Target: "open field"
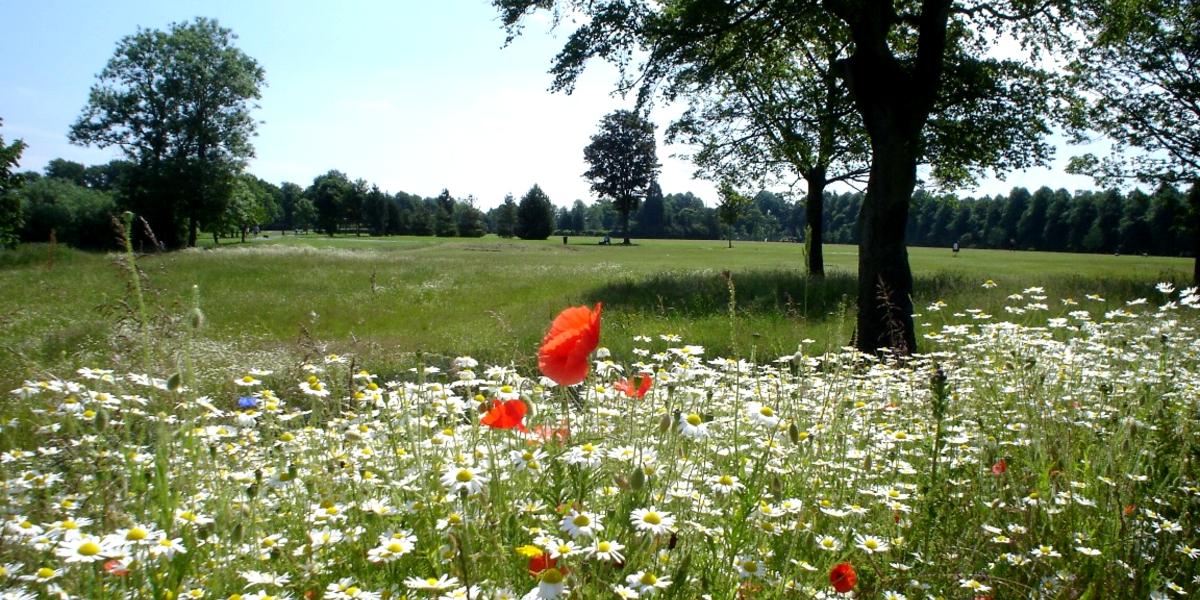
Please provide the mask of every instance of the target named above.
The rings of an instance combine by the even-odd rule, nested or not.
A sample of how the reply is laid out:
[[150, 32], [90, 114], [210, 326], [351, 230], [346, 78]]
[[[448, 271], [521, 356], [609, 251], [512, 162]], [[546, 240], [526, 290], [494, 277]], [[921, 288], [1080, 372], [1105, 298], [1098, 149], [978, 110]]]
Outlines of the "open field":
[[[135, 327], [113, 327], [121, 356], [75, 372], [40, 373], [0, 400], [0, 591], [6, 598], [83, 597], [93, 599], [552, 600], [556, 599], [763, 600], [861, 598], [1166, 598], [1196, 593], [1200, 554], [1200, 341], [1196, 327], [1200, 298], [1192, 291], [1069, 278], [1066, 257], [1035, 256], [1041, 272], [1024, 276], [1012, 262], [996, 267], [1005, 286], [1038, 278], [1059, 290], [1092, 289], [1108, 299], [1079, 297], [1062, 318], [1056, 296], [981, 287], [971, 276], [939, 276], [951, 303], [922, 317], [927, 356], [898, 363], [820, 347], [755, 362], [716, 357], [729, 328], [766, 323], [767, 303], [740, 308], [733, 325], [721, 319], [718, 299], [675, 307], [685, 297], [664, 294], [666, 321], [638, 303], [638, 285], [679, 293], [717, 277], [684, 270], [656, 275], [651, 247], [564, 250], [543, 244], [403, 243], [360, 252], [341, 239], [332, 250], [268, 244], [144, 259], [158, 312], [186, 314], [188, 286], [199, 281], [212, 322], [194, 336], [187, 318], [155, 317], [149, 344]], [[592, 362], [589, 344], [570, 356], [591, 367], [583, 382], [569, 389], [503, 358], [505, 352], [533, 353], [537, 338], [563, 303], [592, 299], [598, 288], [614, 308], [604, 314], [601, 343], [622, 349]], [[103, 257], [73, 256], [46, 270], [32, 264], [4, 272], [40, 298], [10, 317], [81, 309], [122, 293]], [[749, 257], [772, 255], [787, 247], [744, 245], [739, 254], [710, 251], [701, 243], [662, 243], [661, 250], [695, 269], [718, 255], [730, 263], [738, 291], [787, 280], [782, 271], [756, 275]], [[420, 368], [390, 350], [418, 339], [454, 354], [452, 343], [503, 343], [499, 365], [462, 358]], [[688, 324], [691, 315], [712, 319], [708, 349], [669, 336], [633, 337]], [[837, 329], [836, 321], [797, 318], [786, 333]], [[291, 318], [330, 342], [287, 341]], [[1117, 265], [1106, 258], [1074, 269], [1096, 277]], [[83, 360], [68, 336], [60, 334], [61, 361]], [[130, 373], [149, 348], [155, 379]], [[958, 300], [997, 306], [992, 315], [969, 311]], [[1127, 304], [1113, 295], [1138, 291], [1149, 299]], [[390, 346], [360, 338], [387, 331]], [[491, 309], [505, 313], [480, 320], [471, 313]], [[362, 289], [373, 271], [378, 290]]]
[[[558, 238], [540, 242], [486, 238], [471, 240], [427, 238], [272, 237], [205, 250], [142, 256], [138, 264], [145, 271], [149, 311], [163, 345], [154, 357], [166, 369], [176, 358], [182, 326], [193, 302], [192, 286], [198, 286], [206, 326], [199, 334], [209, 353], [259, 356], [284, 362], [328, 349], [357, 354], [382, 369], [421, 361], [437, 364], [460, 354], [528, 368], [549, 318], [566, 305], [605, 302], [603, 342], [617, 352], [628, 351], [632, 336], [673, 333], [716, 354], [768, 357], [794, 352], [800, 339], [814, 339], [818, 348], [846, 345], [853, 329], [855, 247], [827, 246], [828, 277], [822, 283], [805, 279], [799, 244], [738, 242], [729, 250], [723, 241], [641, 240], [633, 247], [599, 246], [594, 239], [575, 238], [565, 247]], [[58, 250], [52, 256], [47, 246], [29, 246], [0, 256], [0, 383], [13, 386], [22, 378], [44, 371], [69, 372], [80, 366], [130, 358], [126, 278], [114, 257]], [[997, 313], [1008, 294], [1032, 286], [1045, 286], [1052, 312], [1064, 312], [1058, 298], [1098, 293], [1116, 301], [1150, 294], [1155, 281], [1185, 282], [1191, 262], [1173, 258], [966, 250], [954, 259], [948, 249], [912, 248], [918, 311], [937, 300]], [[722, 272], [731, 273], [736, 310], [730, 318], [730, 293]], [[1000, 286], [992, 291], [980, 287], [989, 278]]]

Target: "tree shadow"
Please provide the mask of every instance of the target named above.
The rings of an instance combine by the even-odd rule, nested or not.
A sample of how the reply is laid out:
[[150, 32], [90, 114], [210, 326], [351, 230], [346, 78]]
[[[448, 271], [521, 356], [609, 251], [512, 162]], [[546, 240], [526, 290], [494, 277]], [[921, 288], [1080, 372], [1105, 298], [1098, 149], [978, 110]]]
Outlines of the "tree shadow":
[[[611, 282], [588, 291], [584, 297], [588, 303], [603, 301], [607, 308], [625, 311], [696, 317], [729, 312], [731, 292], [738, 312], [744, 314], [784, 314], [797, 317], [815, 317], [845, 310], [854, 305], [857, 294], [857, 276], [853, 273], [833, 270], [823, 278], [808, 277], [802, 270], [770, 270], [720, 271], [711, 270], [662, 272]], [[923, 295], [947, 296], [977, 284], [960, 274], [939, 273], [916, 277], [915, 288]]]

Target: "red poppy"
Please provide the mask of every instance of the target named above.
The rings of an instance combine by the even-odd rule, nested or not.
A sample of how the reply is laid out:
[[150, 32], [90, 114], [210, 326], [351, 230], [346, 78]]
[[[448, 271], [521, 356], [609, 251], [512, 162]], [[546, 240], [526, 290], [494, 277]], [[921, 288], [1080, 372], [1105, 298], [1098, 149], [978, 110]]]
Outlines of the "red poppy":
[[543, 374], [561, 385], [573, 385], [583, 381], [588, 371], [588, 357], [598, 344], [599, 338], [602, 303], [597, 303], [594, 309], [590, 309], [585, 306], [573, 307], [563, 310], [554, 320], [550, 329], [543, 339], [538, 356], [540, 368]]
[[570, 437], [570, 430], [564, 421], [559, 428], [553, 428], [547, 425], [538, 425], [533, 428], [533, 433], [544, 442], [548, 442], [552, 440], [565, 441]]
[[829, 574], [830, 583], [838, 593], [846, 593], [851, 591], [855, 586], [857, 582], [857, 575], [852, 565], [845, 561], [834, 566]]
[[627, 397], [642, 399], [651, 386], [653, 381], [649, 375], [638, 375], [631, 379], [627, 379], [619, 381], [614, 384], [614, 388], [619, 391], [624, 393]]
[[103, 570], [112, 575], [120, 577], [128, 575], [130, 573], [129, 569], [125, 567], [121, 561], [116, 559], [110, 559], [103, 563]]
[[1007, 470], [1007, 464], [1005, 460], [1001, 458], [991, 467], [992, 474], [998, 476], [1005, 473]]
[[481, 418], [481, 423], [497, 429], [509, 429], [516, 428], [523, 432], [527, 430], [523, 422], [527, 409], [523, 401], [516, 399], [505, 401], [494, 399], [491, 409]]
[[553, 558], [547, 553], [543, 553], [529, 559], [528, 569], [531, 574], [536, 576], [547, 569], [552, 568], [556, 568], [565, 575], [568, 571], [565, 567], [557, 567], [557, 559]]

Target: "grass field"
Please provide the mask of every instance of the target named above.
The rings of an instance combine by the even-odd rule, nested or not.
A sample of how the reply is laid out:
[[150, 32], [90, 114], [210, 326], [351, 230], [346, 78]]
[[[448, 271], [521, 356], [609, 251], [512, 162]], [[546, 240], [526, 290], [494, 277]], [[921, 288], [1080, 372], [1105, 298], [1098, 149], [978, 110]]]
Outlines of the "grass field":
[[[331, 350], [354, 353], [379, 365], [410, 365], [419, 359], [435, 363], [461, 354], [528, 367], [549, 318], [566, 305], [605, 302], [604, 344], [624, 352], [634, 335], [676, 334], [719, 355], [772, 357], [795, 351], [800, 340], [815, 339], [817, 348], [846, 345], [853, 329], [855, 247], [834, 245], [826, 247], [828, 277], [822, 282], [805, 278], [801, 244], [738, 242], [729, 250], [723, 241], [639, 240], [635, 246], [599, 246], [594, 239], [528, 241], [495, 239], [375, 238], [274, 235], [251, 243], [140, 257], [156, 339], [165, 342], [156, 359], [170, 364], [197, 285], [207, 324], [201, 334], [210, 352], [272, 356], [280, 360]], [[0, 383], [9, 385], [46, 369], [60, 371], [130, 356], [127, 280], [114, 257], [36, 245], [0, 255]], [[935, 300], [998, 312], [1008, 293], [1042, 285], [1052, 299], [1099, 293], [1115, 301], [1148, 295], [1156, 281], [1185, 282], [1191, 266], [1187, 259], [968, 250], [955, 259], [948, 249], [911, 248], [918, 311]], [[731, 295], [723, 272], [731, 274], [735, 311], [730, 312]], [[980, 287], [989, 278], [1000, 286], [993, 291]]]
[[[831, 277], [806, 282], [796, 245], [665, 241], [626, 247], [484, 240], [288, 238], [142, 258], [148, 326], [116, 258], [34, 246], [0, 255], [2, 382], [11, 388], [0, 408], [0, 598], [532, 600], [652, 597], [658, 600], [780, 600], [798, 598], [1165, 598], [1196, 593], [1200, 574], [1200, 426], [1199, 295], [1179, 284], [1191, 265], [1171, 259], [968, 251], [957, 259], [940, 249], [913, 249], [924, 356], [892, 361], [839, 349], [851, 330], [852, 248], [830, 247]], [[588, 370], [582, 382], [540, 372], [533, 359], [543, 332], [563, 306], [604, 301], [601, 340], [612, 356], [591, 352], [590, 335], [567, 336], [556, 352]], [[194, 318], [195, 288], [206, 319]]]

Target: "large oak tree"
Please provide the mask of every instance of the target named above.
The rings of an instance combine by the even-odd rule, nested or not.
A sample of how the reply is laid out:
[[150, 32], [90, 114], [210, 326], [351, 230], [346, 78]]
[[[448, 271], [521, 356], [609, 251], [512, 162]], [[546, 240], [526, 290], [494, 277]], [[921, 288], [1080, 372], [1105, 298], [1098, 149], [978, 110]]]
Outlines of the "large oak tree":
[[[856, 345], [865, 352], [890, 347], [906, 353], [917, 349], [912, 316], [912, 276], [907, 257], [905, 234], [910, 199], [918, 180], [918, 165], [928, 161], [934, 177], [952, 182], [969, 176], [972, 165], [1004, 171], [1045, 161], [1050, 149], [1041, 139], [1048, 131], [1046, 102], [1049, 77], [1032, 66], [1034, 60], [1001, 60], [988, 57], [996, 39], [1015, 36], [1029, 52], [1070, 40], [1060, 27], [1071, 19], [1066, 0], [807, 0], [676, 0], [672, 1], [616, 0], [600, 3], [578, 0], [493, 0], [512, 36], [518, 33], [522, 17], [538, 9], [581, 12], [587, 16], [569, 38], [552, 67], [556, 89], [568, 91], [591, 58], [604, 58], [622, 67], [622, 87], [639, 87], [643, 98], [688, 68], [688, 51], [699, 39], [718, 46], [750, 27], [763, 27], [777, 38], [811, 41], [821, 33], [812, 24], [833, 21], [845, 28], [850, 44], [847, 55], [834, 61], [834, 69], [847, 91], [869, 139], [870, 166], [866, 196], [859, 219], [858, 306]], [[952, 154], [956, 160], [934, 161], [929, 158]]]
[[120, 148], [135, 165], [125, 183], [125, 199], [133, 210], [146, 214], [161, 242], [172, 248], [181, 245], [184, 230], [187, 245], [194, 246], [200, 223], [219, 221], [233, 194], [235, 176], [254, 153], [250, 141], [257, 123], [249, 114], [264, 82], [264, 73], [259, 64], [235, 46], [236, 35], [213, 20], [200, 17], [192, 21], [172, 24], [166, 31], [142, 30], [119, 41], [114, 54], [91, 88], [87, 105], [69, 132], [72, 143]]

